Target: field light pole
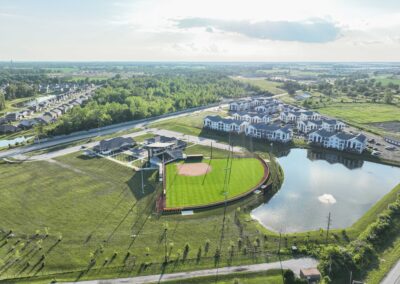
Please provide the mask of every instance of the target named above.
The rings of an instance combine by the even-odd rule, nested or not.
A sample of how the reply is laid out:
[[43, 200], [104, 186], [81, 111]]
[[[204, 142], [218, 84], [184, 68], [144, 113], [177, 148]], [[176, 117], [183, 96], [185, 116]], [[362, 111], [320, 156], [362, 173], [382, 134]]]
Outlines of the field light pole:
[[144, 186], [143, 173], [143, 169], [141, 169], [141, 178], [142, 192], [143, 196], [144, 194]]

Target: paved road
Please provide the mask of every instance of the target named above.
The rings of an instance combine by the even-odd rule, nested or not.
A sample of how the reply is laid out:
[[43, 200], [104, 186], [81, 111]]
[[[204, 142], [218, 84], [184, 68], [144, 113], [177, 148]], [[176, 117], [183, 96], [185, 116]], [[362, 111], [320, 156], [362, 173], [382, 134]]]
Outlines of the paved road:
[[0, 158], [9, 157], [26, 153], [55, 146], [61, 144], [67, 143], [79, 140], [84, 139], [110, 134], [120, 131], [126, 130], [132, 128], [144, 127], [151, 122], [158, 122], [169, 119], [188, 115], [194, 112], [199, 111], [208, 111], [215, 110], [220, 107], [225, 105], [225, 103], [220, 105], [216, 104], [211, 105], [207, 106], [189, 109], [182, 111], [167, 114], [156, 117], [122, 123], [112, 125], [87, 131], [82, 131], [74, 133], [67, 135], [58, 136], [47, 140], [42, 140], [42, 142], [35, 144], [3, 151], [0, 152]]
[[[161, 135], [168, 137], [176, 137], [188, 142], [205, 146], [211, 146], [211, 145], [216, 148], [229, 151], [230, 149], [229, 145], [217, 141], [217, 140], [201, 137], [189, 135], [184, 134], [179, 132], [161, 129], [151, 129], [149, 130], [156, 134]], [[243, 152], [243, 149], [240, 147], [236, 147], [237, 146], [233, 147], [233, 152]]]
[[[87, 284], [109, 284], [132, 283], [138, 284], [151, 283], [156, 283], [166, 281], [186, 279], [196, 277], [210, 276], [219, 275], [224, 275], [242, 272], [254, 272], [265, 271], [273, 269], [280, 269], [281, 265], [278, 261], [271, 263], [264, 263], [260, 264], [225, 267], [217, 269], [200, 270], [196, 271], [175, 273], [160, 275], [152, 275], [128, 278], [124, 278], [105, 280], [82, 281], [78, 283]], [[283, 269], [290, 269], [298, 275], [301, 268], [317, 267], [318, 263], [315, 259], [309, 258], [300, 258], [298, 259], [294, 259], [282, 261], [282, 264]]]
[[[176, 137], [191, 143], [197, 144], [205, 146], [209, 146], [213, 145], [214, 148], [216, 148], [229, 151], [229, 145], [222, 143], [215, 141], [217, 140], [188, 135], [179, 132], [166, 130], [162, 129], [151, 128], [123, 135], [120, 137], [130, 137], [134, 138], [148, 133], [170, 137]], [[14, 156], [16, 158], [22, 160], [36, 161], [41, 160], [46, 160], [73, 153], [82, 150], [82, 146], [86, 148], [92, 148], [100, 142], [93, 142], [58, 150], [29, 157], [19, 154]], [[243, 152], [243, 149], [239, 147], [234, 147], [233, 150], [235, 152]]]
[[397, 263], [391, 270], [386, 277], [385, 277], [381, 283], [382, 284], [400, 284], [400, 259]]

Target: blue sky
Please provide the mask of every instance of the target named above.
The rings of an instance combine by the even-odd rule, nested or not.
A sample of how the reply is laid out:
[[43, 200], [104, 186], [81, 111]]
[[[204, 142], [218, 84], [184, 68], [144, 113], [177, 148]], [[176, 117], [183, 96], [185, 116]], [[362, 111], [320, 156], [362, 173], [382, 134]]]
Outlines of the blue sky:
[[111, 61], [115, 60], [144, 61], [400, 61], [400, 1], [384, 0], [379, 1], [367, 0], [304, 0], [300, 1], [284, 0], [277, 1], [263, 0], [230, 1], [224, 0], [78, 0], [0, 0], [0, 60], [48, 60], [87, 61], [98, 60]]

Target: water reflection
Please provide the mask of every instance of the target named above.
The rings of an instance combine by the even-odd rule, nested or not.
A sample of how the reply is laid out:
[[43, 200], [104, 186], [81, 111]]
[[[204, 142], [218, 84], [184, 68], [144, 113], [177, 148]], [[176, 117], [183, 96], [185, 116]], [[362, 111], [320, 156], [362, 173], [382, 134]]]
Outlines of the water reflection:
[[267, 202], [252, 211], [252, 216], [261, 222], [266, 227], [276, 231], [282, 230], [289, 232], [313, 230], [326, 227], [327, 216], [331, 211], [333, 220], [331, 228], [341, 228], [348, 227], [364, 214], [373, 204], [400, 182], [400, 168], [359, 160], [335, 153], [313, 151], [302, 149], [294, 149], [286, 156], [282, 156], [278, 159], [285, 173], [285, 180], [280, 190]]
[[334, 164], [339, 163], [345, 166], [350, 169], [362, 168], [364, 161], [361, 159], [350, 158], [346, 156], [333, 152], [320, 152], [315, 150], [309, 149], [307, 151], [307, 158], [311, 160], [324, 160], [331, 164]]

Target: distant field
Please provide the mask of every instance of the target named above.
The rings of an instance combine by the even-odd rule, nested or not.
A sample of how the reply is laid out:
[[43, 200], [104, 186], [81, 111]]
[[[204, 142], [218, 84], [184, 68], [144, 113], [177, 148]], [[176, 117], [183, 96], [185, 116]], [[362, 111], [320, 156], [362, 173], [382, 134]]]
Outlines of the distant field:
[[234, 77], [233, 78], [233, 79], [238, 80], [242, 82], [248, 83], [252, 85], [256, 86], [263, 90], [271, 92], [273, 94], [281, 94], [287, 92], [279, 88], [281, 84], [277, 82], [270, 81], [265, 79], [255, 78]]
[[345, 104], [337, 104], [331, 105], [317, 109], [320, 113], [331, 116], [339, 118], [345, 120], [361, 124], [366, 124], [379, 122], [392, 121], [400, 120], [400, 108], [393, 105], [380, 104], [362, 103], [347, 103]]
[[[178, 207], [200, 205], [204, 205], [225, 200], [224, 189], [225, 170], [227, 167], [227, 159], [212, 159], [211, 161], [207, 159], [203, 159], [203, 163], [210, 163], [211, 171], [205, 175], [197, 176], [183, 176], [178, 174], [177, 166], [182, 164], [183, 162], [168, 164], [166, 168], [166, 177], [167, 207]], [[261, 180], [264, 173], [264, 169], [262, 163], [258, 160], [254, 158], [237, 158], [233, 160], [227, 198], [229, 199], [241, 194], [249, 190], [258, 184]]]
[[379, 76], [374, 78], [377, 82], [381, 82], [384, 85], [388, 85], [390, 83], [396, 84], [400, 85], [400, 78], [392, 78], [389, 76]]

